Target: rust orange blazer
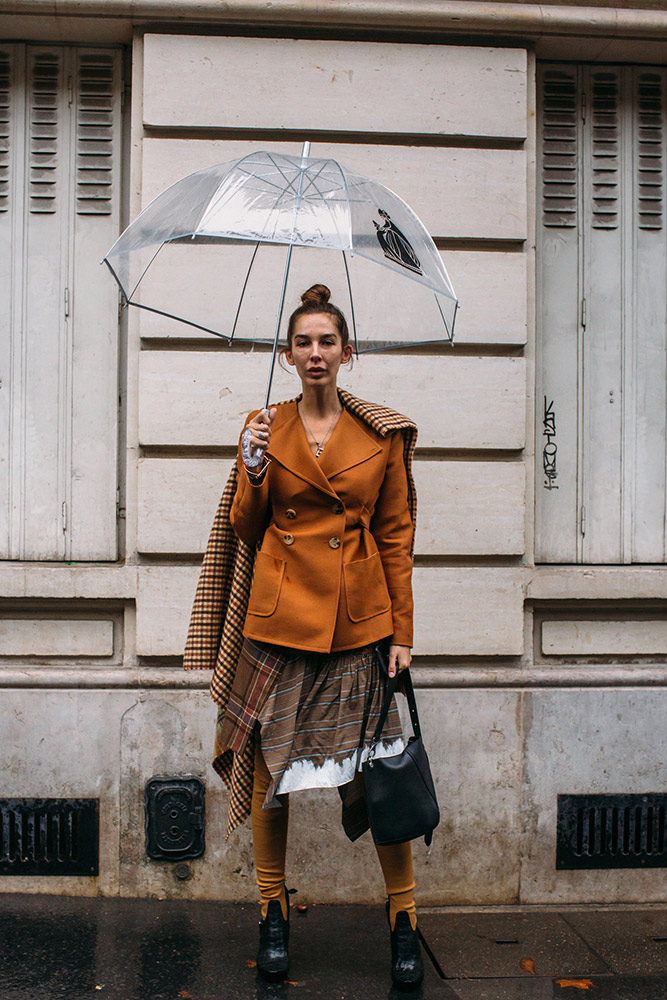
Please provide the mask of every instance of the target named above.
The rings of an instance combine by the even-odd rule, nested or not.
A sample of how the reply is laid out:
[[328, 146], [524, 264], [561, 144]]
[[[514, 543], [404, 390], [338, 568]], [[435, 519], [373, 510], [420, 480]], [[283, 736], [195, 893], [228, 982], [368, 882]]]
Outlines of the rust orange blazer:
[[294, 402], [278, 405], [268, 456], [271, 462], [258, 483], [246, 473], [239, 450], [239, 482], [230, 517], [235, 533], [250, 546], [260, 543], [243, 635], [261, 641], [322, 653], [360, 647], [390, 635], [397, 644], [412, 646], [412, 534], [402, 436], [398, 431], [383, 438], [345, 408], [320, 458], [314, 458]]

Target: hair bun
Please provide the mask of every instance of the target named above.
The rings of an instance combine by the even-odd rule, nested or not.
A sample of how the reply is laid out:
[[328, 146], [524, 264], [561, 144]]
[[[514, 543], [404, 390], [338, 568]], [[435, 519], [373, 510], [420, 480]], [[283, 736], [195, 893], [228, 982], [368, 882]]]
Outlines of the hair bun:
[[301, 295], [301, 300], [303, 304], [315, 303], [323, 305], [329, 302], [331, 295], [330, 289], [326, 286], [322, 284], [316, 284], [312, 286]]

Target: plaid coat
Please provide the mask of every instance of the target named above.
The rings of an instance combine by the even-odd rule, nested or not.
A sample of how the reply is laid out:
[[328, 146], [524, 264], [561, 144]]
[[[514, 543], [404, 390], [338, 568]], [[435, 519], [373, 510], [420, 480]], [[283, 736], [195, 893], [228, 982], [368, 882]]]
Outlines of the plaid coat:
[[[224, 713], [229, 700], [236, 667], [244, 640], [243, 630], [252, 581], [255, 551], [236, 536], [230, 522], [230, 511], [237, 487], [239, 471], [235, 463], [225, 488], [212, 527], [195, 596], [184, 655], [184, 669], [213, 669], [210, 694]], [[396, 431], [403, 433], [403, 450], [408, 482], [408, 496], [412, 522], [416, 525], [416, 495], [411, 467], [417, 436], [417, 427], [412, 421], [388, 408], [358, 399], [345, 391], [339, 390], [340, 403], [382, 437]], [[249, 815], [254, 775], [254, 740], [250, 739], [241, 753], [225, 751], [216, 755], [212, 765], [229, 788], [230, 796], [227, 835]], [[268, 671], [264, 683], [271, 684], [275, 676]]]

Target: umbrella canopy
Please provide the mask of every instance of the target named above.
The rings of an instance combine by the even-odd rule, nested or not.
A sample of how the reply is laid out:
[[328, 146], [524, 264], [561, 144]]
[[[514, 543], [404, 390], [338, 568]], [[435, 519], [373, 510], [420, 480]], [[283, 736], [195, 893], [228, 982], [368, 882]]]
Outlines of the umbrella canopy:
[[[301, 157], [266, 151], [254, 152], [238, 160], [205, 168], [182, 178], [155, 198], [118, 239], [104, 259], [117, 281], [127, 303], [165, 315], [230, 340], [277, 343], [293, 246], [342, 252], [352, 308], [352, 333], [356, 353], [406, 344], [404, 339], [397, 343], [389, 335], [360, 338], [356, 324], [347, 256], [355, 255], [419, 284], [433, 296], [442, 322], [438, 334], [424, 339], [452, 341], [458, 302], [436, 246], [418, 217], [400, 197], [383, 185], [344, 167], [333, 159], [308, 157], [308, 143]], [[241, 295], [231, 311], [238, 315], [258, 247], [264, 244], [282, 245], [288, 248], [275, 336], [266, 335], [238, 336], [236, 319], [230, 331], [225, 323], [195, 321], [186, 295], [181, 302], [150, 300], [151, 276], [165, 247], [238, 243], [255, 245]], [[424, 342], [416, 332], [413, 343]], [[220, 317], [231, 310], [219, 310]]]

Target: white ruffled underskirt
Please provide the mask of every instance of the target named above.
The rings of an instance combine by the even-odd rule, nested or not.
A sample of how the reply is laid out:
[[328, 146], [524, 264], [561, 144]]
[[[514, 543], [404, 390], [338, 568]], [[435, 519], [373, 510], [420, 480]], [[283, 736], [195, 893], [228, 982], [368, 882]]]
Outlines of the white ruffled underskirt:
[[[356, 774], [357, 750], [353, 755], [339, 762], [329, 758], [321, 764], [315, 764], [307, 759], [294, 762], [284, 771], [276, 791], [276, 795], [285, 794], [293, 791], [324, 787], [337, 787], [351, 782]], [[376, 747], [375, 758], [391, 757], [400, 754], [405, 748], [406, 742], [400, 737], [386, 745], [381, 743]], [[362, 764], [367, 758], [371, 747], [367, 746], [362, 751], [360, 760]]]

